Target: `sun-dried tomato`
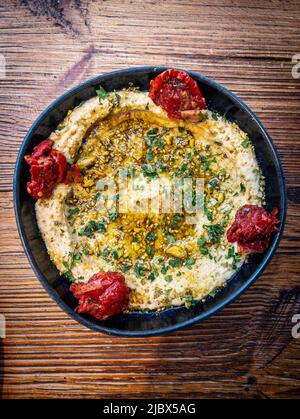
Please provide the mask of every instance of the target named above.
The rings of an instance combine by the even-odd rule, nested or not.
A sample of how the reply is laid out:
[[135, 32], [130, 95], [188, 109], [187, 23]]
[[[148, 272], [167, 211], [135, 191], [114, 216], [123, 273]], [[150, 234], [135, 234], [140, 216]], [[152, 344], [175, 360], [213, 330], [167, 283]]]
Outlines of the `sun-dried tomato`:
[[76, 164], [72, 164], [74, 165], [69, 166], [67, 172], [64, 182], [68, 185], [74, 182], [75, 183], [79, 183], [82, 179], [82, 175], [77, 165]]
[[275, 207], [270, 214], [263, 208], [256, 205], [243, 205], [237, 212], [233, 223], [227, 232], [227, 238], [229, 242], [237, 242], [238, 246], [239, 252], [247, 254], [256, 253], [263, 253], [268, 247], [271, 234], [278, 231], [277, 225], [279, 222], [277, 218], [278, 211]]
[[67, 164], [66, 157], [60, 152], [54, 149], [52, 149], [50, 153], [50, 157], [52, 157], [55, 162], [55, 166], [57, 173], [57, 177], [56, 182], [59, 183], [63, 182], [63, 181], [65, 177], [67, 168]]
[[83, 283], [73, 284], [70, 286], [70, 290], [79, 301], [79, 305], [75, 308], [78, 313], [88, 313], [100, 320], [105, 320], [114, 315], [118, 314], [127, 306], [129, 299], [129, 290], [125, 283], [125, 279], [122, 274], [115, 272], [100, 272], [91, 277], [88, 283]]
[[35, 147], [34, 146], [33, 152], [29, 155], [25, 156], [26, 161], [29, 165], [38, 164], [38, 160], [42, 157], [48, 156], [49, 155], [53, 145], [53, 141], [49, 139], [45, 139], [47, 140], [44, 140]]
[[37, 199], [42, 198], [49, 197], [53, 189], [56, 184], [57, 174], [53, 161], [50, 157], [44, 157], [39, 160], [41, 164], [34, 164], [30, 167], [31, 181], [27, 183], [27, 191], [33, 198]]
[[52, 191], [56, 184], [63, 181], [66, 174], [67, 164], [65, 155], [56, 150], [52, 149], [53, 144], [53, 140], [45, 140], [38, 144], [34, 149], [31, 155], [25, 157], [26, 162], [30, 165], [31, 180], [27, 184], [27, 191], [32, 197], [36, 199], [49, 197], [51, 195]]
[[149, 95], [155, 104], [162, 107], [167, 112], [169, 117], [179, 119], [193, 119], [197, 117], [201, 109], [205, 108], [206, 102], [196, 82], [185, 72], [174, 69], [170, 69], [161, 73], [153, 80], [151, 80], [150, 85]]

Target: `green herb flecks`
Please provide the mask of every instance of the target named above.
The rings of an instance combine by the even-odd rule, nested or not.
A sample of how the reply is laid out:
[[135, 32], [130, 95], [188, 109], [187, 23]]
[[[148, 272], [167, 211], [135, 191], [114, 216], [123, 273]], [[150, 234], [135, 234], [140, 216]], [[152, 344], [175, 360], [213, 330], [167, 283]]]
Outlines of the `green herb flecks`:
[[70, 208], [68, 211], [68, 216], [71, 216], [79, 213], [79, 208], [75, 207], [77, 208]]
[[103, 221], [97, 222], [93, 220], [92, 220], [88, 222], [87, 226], [84, 227], [79, 230], [78, 235], [81, 236], [86, 236], [90, 238], [92, 237], [94, 233], [98, 231], [102, 233], [105, 233], [106, 231], [106, 226], [104, 222]]
[[179, 260], [175, 259], [171, 259], [170, 261], [169, 259], [169, 265], [174, 268], [180, 267], [181, 266], [181, 262]]
[[63, 261], [63, 265], [66, 269], [66, 272], [64, 272], [64, 275], [72, 282], [76, 281], [71, 271], [75, 264], [81, 261], [81, 255], [80, 253], [72, 252], [70, 253], [69, 254], [69, 260], [67, 261]]
[[227, 254], [226, 259], [232, 259], [232, 268], [235, 270], [237, 270], [237, 262], [241, 261], [241, 256], [236, 252], [235, 251], [234, 247], [230, 247]]
[[186, 260], [184, 264], [185, 264], [185, 265], [188, 269], [192, 269], [192, 266], [196, 263], [196, 259], [194, 258], [189, 258], [187, 259]]
[[210, 225], [204, 225], [204, 227], [207, 231], [209, 239], [209, 241], [213, 244], [219, 244], [220, 242], [221, 237], [224, 233], [224, 227], [223, 227], [219, 224], [214, 224]]
[[169, 283], [173, 281], [173, 277], [171, 275], [167, 275], [164, 277], [165, 281]]
[[146, 272], [146, 268], [140, 264], [138, 263], [137, 262], [134, 266], [134, 270], [135, 274], [137, 277], [141, 277], [144, 276], [145, 272]]
[[142, 171], [144, 176], [149, 178], [152, 179], [157, 178], [158, 176], [158, 174], [156, 168], [154, 167], [149, 163], [147, 164], [142, 164], [141, 167]]
[[202, 235], [198, 238], [197, 242], [199, 250], [202, 255], [207, 256], [207, 255], [211, 257], [209, 251], [208, 247], [207, 246], [207, 242], [204, 236]]
[[99, 98], [100, 104], [101, 102], [101, 101], [106, 99], [108, 95], [107, 91], [101, 86], [98, 87], [100, 88], [96, 90], [96, 93]]
[[251, 144], [251, 140], [250, 142], [249, 138], [244, 139], [241, 143], [241, 144], [243, 148], [248, 148]]

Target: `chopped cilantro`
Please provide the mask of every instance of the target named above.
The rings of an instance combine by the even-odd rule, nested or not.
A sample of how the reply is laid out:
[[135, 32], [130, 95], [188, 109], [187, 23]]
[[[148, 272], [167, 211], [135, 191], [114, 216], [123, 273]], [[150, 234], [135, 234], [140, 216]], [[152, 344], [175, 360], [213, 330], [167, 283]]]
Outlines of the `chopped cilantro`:
[[228, 252], [226, 258], [228, 259], [232, 258], [232, 267], [235, 271], [237, 268], [237, 261], [238, 263], [241, 259], [241, 257], [236, 251], [235, 253], [234, 247], [230, 247], [228, 250]]
[[173, 235], [167, 233], [166, 236], [167, 240], [169, 244], [174, 243], [176, 241]]
[[213, 220], [213, 217], [212, 212], [207, 209], [207, 207], [204, 207], [204, 212], [208, 220], [211, 221]]
[[219, 184], [220, 183], [218, 178], [212, 178], [208, 183], [208, 188], [211, 189], [211, 190], [216, 188]]
[[93, 220], [92, 220], [88, 222], [87, 226], [84, 227], [80, 229], [78, 233], [80, 235], [78, 236], [83, 236], [92, 237], [94, 232], [99, 231], [102, 233], [105, 233], [106, 231], [106, 227], [104, 222], [102, 221], [97, 222]]
[[157, 237], [156, 234], [150, 233], [151, 232], [147, 233], [146, 238], [147, 240], [151, 241], [155, 241]]
[[149, 148], [146, 154], [146, 160], [151, 161], [153, 160], [153, 152], [152, 148]]
[[141, 166], [143, 174], [143, 175], [152, 179], [155, 178], [159, 177], [158, 176], [156, 169], [152, 165], [148, 163], [149, 164], [142, 164]]
[[204, 236], [203, 235], [199, 237], [197, 241], [198, 247], [201, 253], [201, 254], [206, 255], [210, 254], [209, 253], [209, 251], [206, 245], [206, 240]]
[[251, 145], [251, 143], [249, 139], [247, 138], [245, 139], [241, 142], [242, 147], [247, 148]]
[[120, 256], [119, 257], [119, 253], [117, 249], [112, 249], [111, 254], [112, 257], [116, 260], [118, 260]]
[[68, 211], [68, 215], [71, 216], [77, 214], [79, 212], [79, 208], [75, 207], [77, 208], [70, 208]]
[[111, 221], [115, 221], [117, 219], [118, 215], [118, 214], [116, 210], [112, 210], [110, 211], [109, 212], [109, 218]]
[[207, 231], [209, 239], [212, 244], [218, 244], [220, 241], [220, 239], [225, 230], [224, 229], [220, 224], [213, 224], [209, 225], [204, 225], [204, 226]]
[[181, 266], [181, 262], [179, 260], [175, 259], [173, 259], [169, 260], [170, 267], [171, 266], [175, 268]]
[[107, 91], [101, 86], [98, 87], [100, 88], [96, 90], [96, 94], [98, 95], [99, 99], [99, 101], [106, 99], [108, 95]]
[[72, 252], [70, 253], [69, 254], [69, 261], [63, 261], [63, 265], [66, 269], [65, 275], [72, 283], [75, 279], [71, 271], [75, 264], [81, 261], [81, 255], [80, 253]]
[[240, 183], [240, 191], [243, 193], [245, 193], [246, 189], [245, 185], [242, 183]]
[[187, 269], [192, 269], [192, 266], [195, 264], [196, 260], [197, 259], [192, 258], [188, 258], [185, 262], [185, 266], [189, 268]]
[[149, 244], [147, 244], [146, 249], [147, 254], [152, 257], [154, 256], [154, 251], [153, 247]]
[[148, 280], [153, 281], [156, 279], [156, 276], [154, 272], [152, 271], [148, 276]]
[[166, 275], [164, 278], [166, 282], [170, 283], [171, 281], [172, 283], [173, 277], [170, 275]]
[[137, 263], [134, 266], [134, 271], [137, 277], [139, 277], [144, 276], [146, 269], [145, 267]]
[[122, 272], [125, 272], [123, 273], [127, 272], [130, 268], [130, 266], [126, 264], [125, 263], [122, 267]]
[[162, 263], [162, 267], [161, 272], [163, 274], [167, 273], [167, 272], [169, 269], [168, 265], [167, 267], [164, 263]]

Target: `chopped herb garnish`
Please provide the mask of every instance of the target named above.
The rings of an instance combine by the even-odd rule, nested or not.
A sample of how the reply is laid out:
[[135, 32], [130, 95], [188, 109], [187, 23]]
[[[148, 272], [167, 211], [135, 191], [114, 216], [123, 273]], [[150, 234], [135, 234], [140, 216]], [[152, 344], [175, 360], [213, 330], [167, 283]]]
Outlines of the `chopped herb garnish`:
[[165, 281], [169, 283], [173, 281], [173, 277], [171, 275], [167, 275], [164, 277]]
[[245, 193], [246, 189], [245, 185], [242, 183], [240, 183], [240, 191], [243, 193]]
[[219, 184], [220, 183], [218, 178], [212, 178], [208, 183], [208, 188], [211, 189], [211, 190], [216, 188]]
[[228, 259], [232, 258], [232, 267], [235, 271], [237, 268], [237, 262], [241, 261], [241, 256], [236, 252], [235, 251], [234, 247], [230, 247], [228, 250], [228, 255], [227, 253], [226, 259]]
[[169, 269], [169, 267], [164, 264], [166, 263], [162, 263], [162, 267], [161, 272], [163, 274], [167, 273], [167, 272]]
[[196, 304], [197, 302], [192, 295], [188, 295], [186, 298], [186, 304], [185, 304], [187, 308], [191, 306]]
[[156, 169], [149, 163], [147, 164], [142, 164], [141, 166], [143, 174], [143, 175], [152, 179], [155, 178], [159, 177], [158, 176]]
[[204, 226], [207, 231], [209, 239], [212, 244], [218, 244], [220, 241], [220, 239], [225, 230], [224, 229], [220, 224], [214, 224], [210, 225], [204, 225]]
[[134, 271], [137, 277], [139, 277], [144, 276], [146, 269], [145, 267], [137, 263], [134, 266]]
[[119, 253], [117, 249], [112, 249], [111, 254], [112, 257], [116, 260], [118, 260], [120, 256], [119, 257]]
[[213, 216], [211, 211], [209, 211], [205, 206], [204, 208], [204, 212], [207, 217], [208, 220], [211, 221], [213, 220]]
[[204, 236], [203, 235], [199, 237], [197, 241], [198, 246], [201, 253], [201, 254], [206, 255], [210, 254], [209, 253], [209, 251], [206, 245], [206, 240]]
[[116, 210], [112, 210], [110, 211], [109, 212], [109, 218], [111, 221], [115, 221], [117, 219], [118, 215], [118, 214]]
[[71, 216], [76, 214], [79, 213], [79, 208], [75, 207], [77, 208], [70, 208], [68, 211], [68, 215]]
[[181, 171], [183, 171], [183, 172], [187, 170], [188, 167], [187, 164], [183, 164], [181, 167]]
[[72, 252], [70, 253], [69, 254], [69, 261], [63, 261], [63, 265], [66, 269], [67, 270], [64, 274], [72, 283], [75, 279], [71, 271], [71, 270], [74, 266], [76, 262], [77, 263], [81, 261], [81, 255], [80, 253]]
[[152, 257], [154, 256], [154, 250], [152, 246], [148, 244], [147, 243], [146, 250], [147, 254]]
[[176, 241], [173, 235], [169, 234], [166, 234], [166, 237], [169, 244], [174, 243]]
[[99, 101], [106, 99], [108, 95], [107, 91], [101, 86], [98, 87], [100, 88], [96, 90], [96, 94], [98, 95], [99, 99]]
[[147, 233], [146, 238], [147, 240], [151, 241], [155, 241], [157, 237], [156, 234], [150, 233], [151, 232]]
[[148, 276], [148, 280], [153, 281], [156, 279], [156, 276], [154, 272], [152, 271]]
[[195, 258], [188, 258], [185, 262], [185, 266], [189, 268], [187, 269], [192, 269], [192, 266], [195, 264], [196, 260]]
[[125, 272], [123, 273], [127, 272], [130, 268], [130, 266], [126, 264], [125, 263], [122, 267], [122, 272]]
[[169, 260], [170, 267], [171, 266], [175, 268], [181, 266], [181, 262], [179, 260], [175, 259], [173, 259]]
[[153, 160], [153, 150], [150, 148], [149, 148], [146, 154], [146, 160], [151, 161]]
[[104, 222], [102, 221], [97, 222], [93, 220], [92, 220], [88, 222], [87, 226], [84, 227], [79, 230], [78, 234], [79, 236], [83, 236], [92, 237], [94, 232], [99, 231], [102, 233], [105, 233], [106, 231], [106, 226]]
[[242, 147], [247, 148], [251, 145], [251, 143], [249, 139], [247, 138], [245, 139], [241, 142]]

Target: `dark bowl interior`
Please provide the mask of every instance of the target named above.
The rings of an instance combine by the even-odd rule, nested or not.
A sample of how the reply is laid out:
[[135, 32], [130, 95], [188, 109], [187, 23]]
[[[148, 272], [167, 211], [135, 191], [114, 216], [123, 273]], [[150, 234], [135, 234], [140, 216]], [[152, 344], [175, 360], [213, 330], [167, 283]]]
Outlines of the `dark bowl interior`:
[[88, 315], [80, 315], [74, 312], [76, 301], [69, 290], [69, 283], [67, 279], [59, 274], [56, 268], [50, 260], [37, 226], [34, 208], [34, 202], [26, 192], [26, 183], [29, 179], [29, 171], [23, 157], [31, 152], [34, 146], [47, 137], [65, 116], [69, 109], [72, 109], [82, 101], [95, 95], [95, 90], [100, 84], [108, 91], [116, 90], [126, 87], [131, 83], [135, 86], [139, 86], [141, 90], [148, 90], [150, 81], [166, 67], [141, 67], [108, 73], [94, 78], [74, 88], [59, 98], [44, 111], [32, 126], [23, 142], [16, 164], [14, 183], [14, 200], [17, 223], [19, 231], [26, 253], [37, 276], [47, 291], [63, 310], [70, 314], [74, 319], [95, 330], [111, 334], [129, 336], [146, 336], [159, 334], [175, 330], [206, 318], [219, 310], [243, 292], [262, 272], [271, 259], [279, 242], [284, 226], [286, 211], [286, 192], [283, 172], [278, 156], [270, 138], [257, 118], [241, 100], [222, 86], [213, 81], [193, 72], [189, 72], [198, 83], [200, 88], [207, 100], [208, 107], [235, 122], [247, 133], [254, 145], [258, 162], [266, 179], [266, 199], [268, 211], [274, 207], [279, 208], [280, 231], [273, 236], [268, 250], [262, 255], [251, 256], [249, 263], [245, 264], [228, 282], [226, 286], [218, 292], [214, 298], [209, 298], [203, 303], [199, 303], [189, 309], [183, 307], [177, 308], [172, 308], [156, 313], [133, 312], [129, 314], [121, 314], [103, 322], [99, 321]]

